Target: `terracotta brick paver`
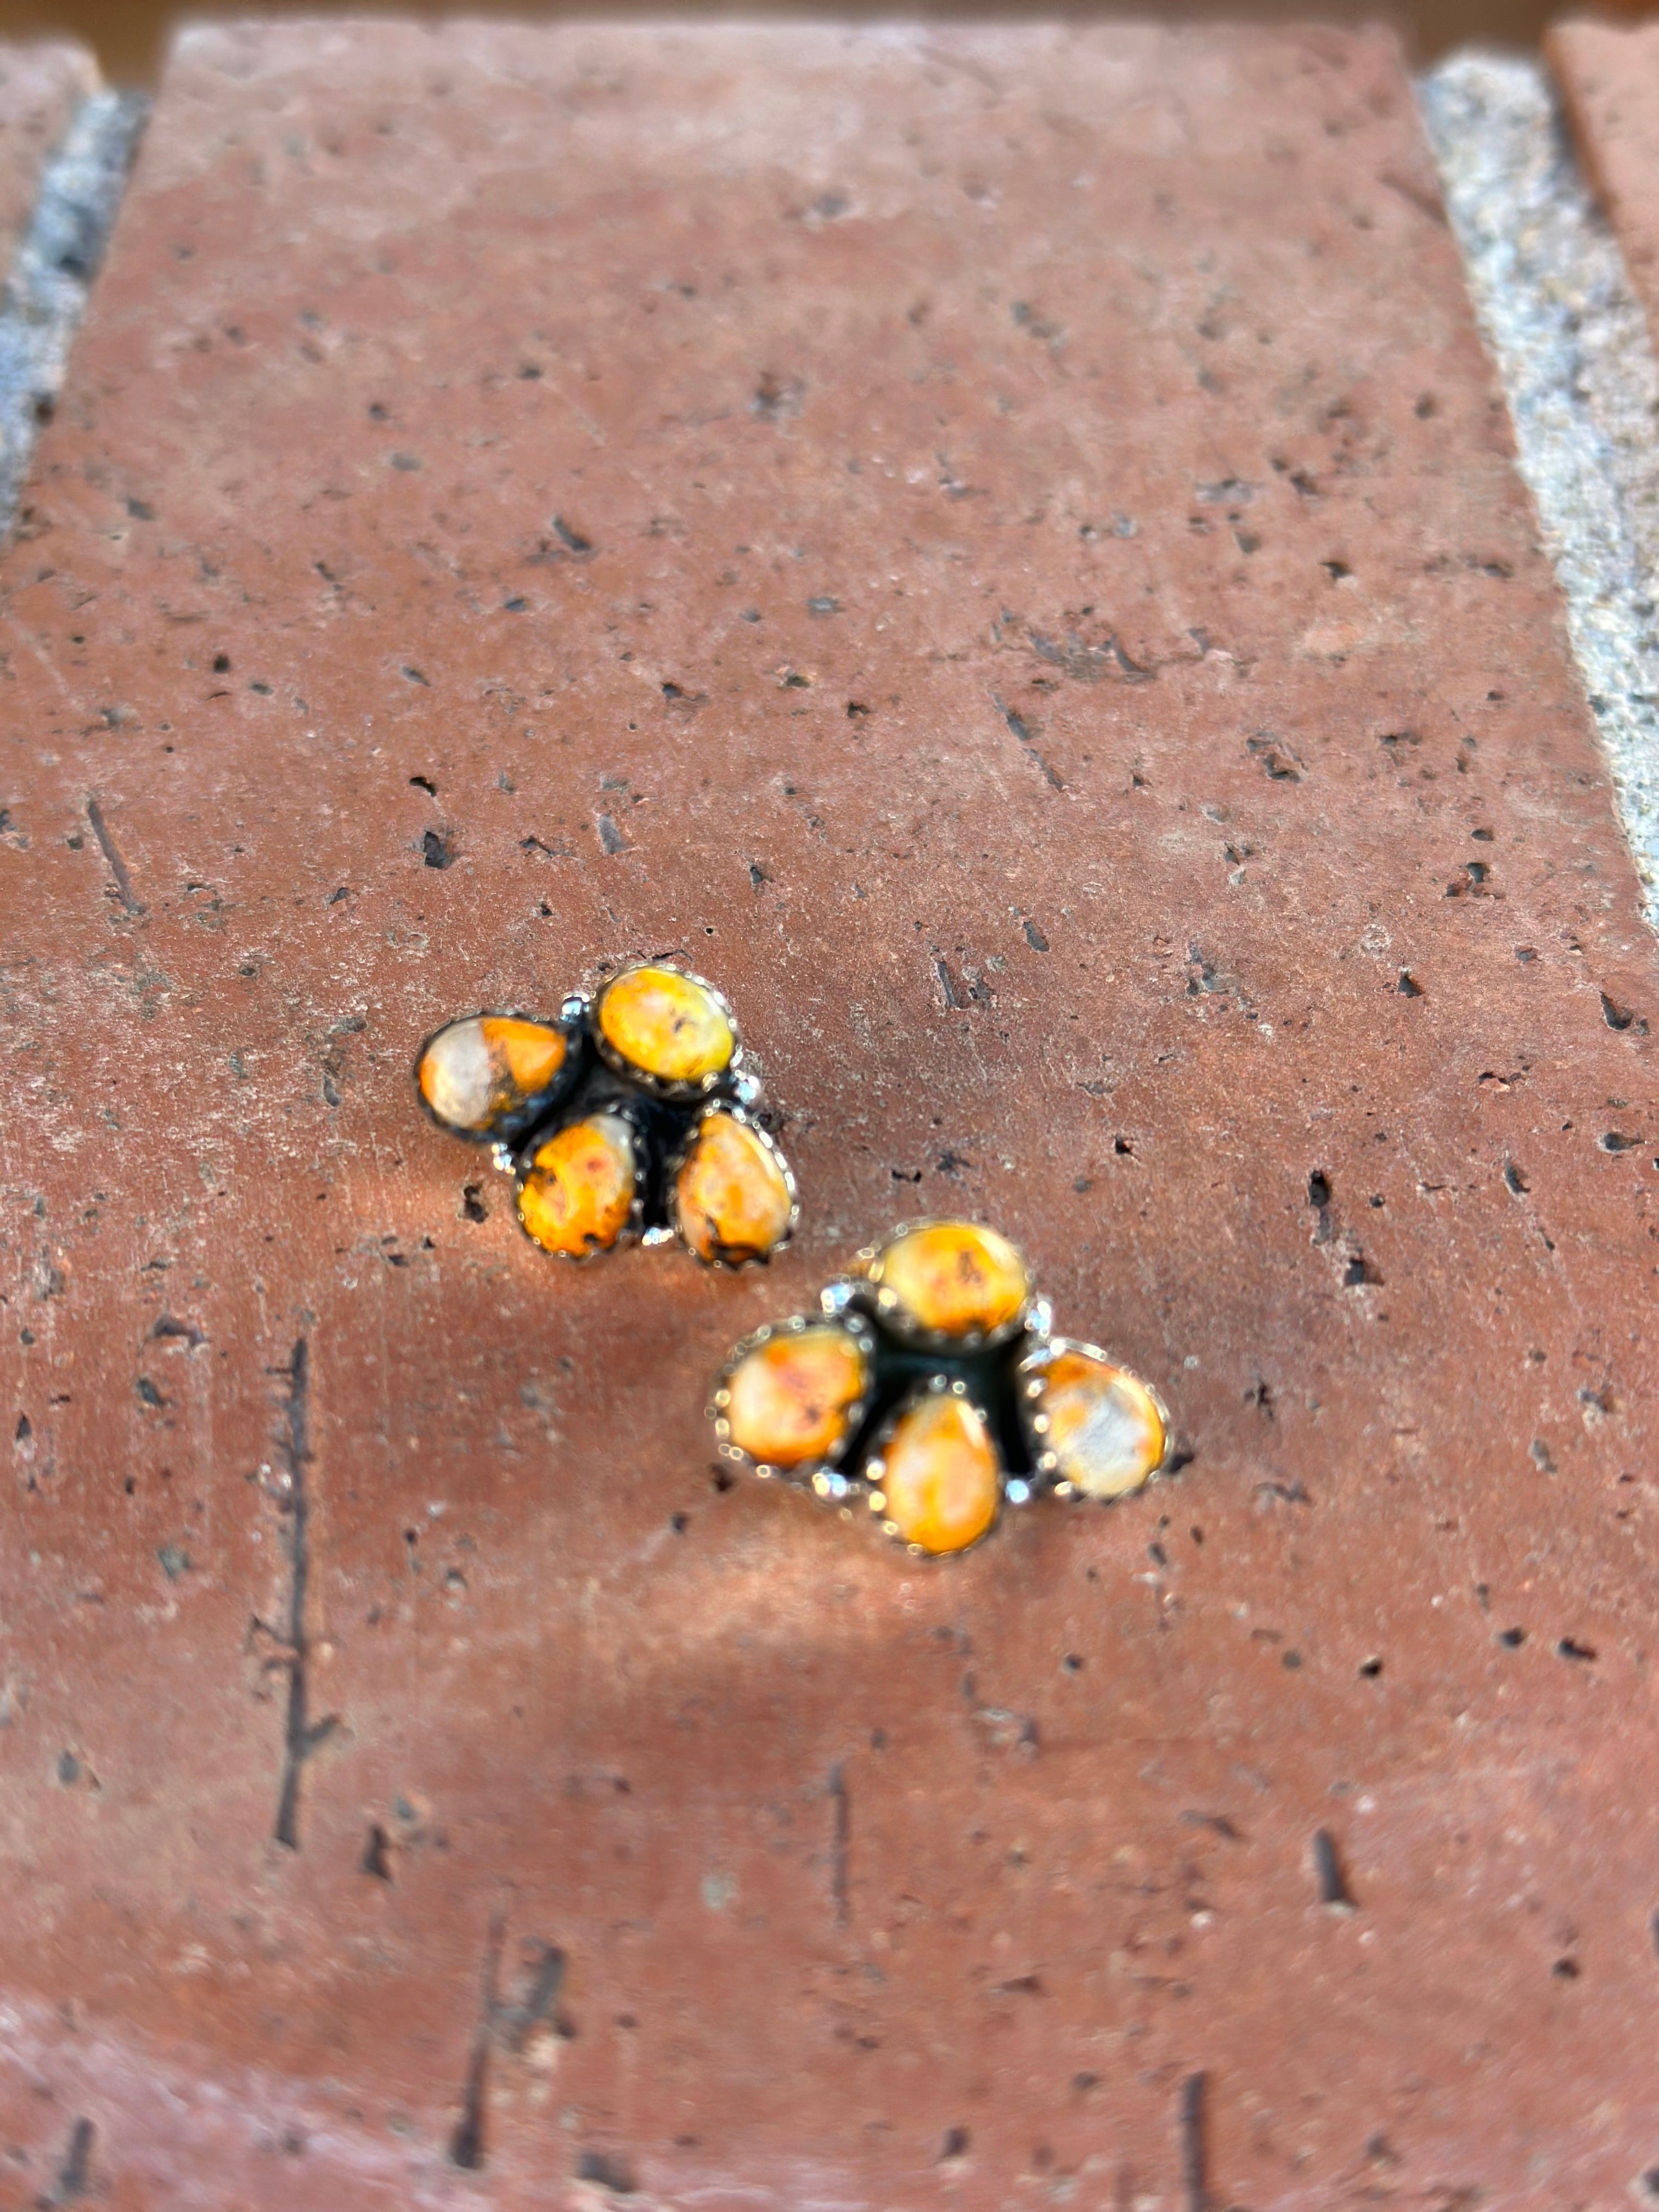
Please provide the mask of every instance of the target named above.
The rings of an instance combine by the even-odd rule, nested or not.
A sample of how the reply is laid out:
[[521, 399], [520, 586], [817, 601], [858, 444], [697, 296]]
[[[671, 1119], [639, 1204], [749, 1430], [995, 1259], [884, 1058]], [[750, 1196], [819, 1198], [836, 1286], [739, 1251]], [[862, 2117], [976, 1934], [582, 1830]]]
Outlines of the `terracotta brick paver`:
[[1555, 25], [1545, 41], [1579, 155], [1594, 188], [1607, 209], [1632, 277], [1652, 319], [1659, 304], [1659, 28], [1649, 24], [1624, 27], [1581, 19]]
[[[26, 2196], [74, 2177], [118, 2207], [660, 2204], [708, 2209], [1613, 2203], [1659, 2154], [1650, 1729], [1655, 1450], [1653, 951], [1404, 76], [1387, 39], [1278, 32], [416, 29], [384, 25], [192, 32], [177, 52], [4, 574], [7, 1382], [15, 1470], [0, 1536], [7, 2015], [0, 2135]], [[716, 1481], [702, 1409], [709, 1371], [745, 1328], [805, 1302], [870, 1232], [921, 1211], [982, 1214], [1027, 1246], [1063, 1327], [1115, 1346], [1170, 1397], [1191, 1463], [1113, 1512], [1034, 1510], [956, 1566], [916, 1564], [785, 1494]], [[803, 1234], [770, 1273], [714, 1279], [672, 1253], [562, 1270], [518, 1237], [505, 1188], [418, 1117], [408, 1070], [423, 1034], [474, 1005], [554, 1006], [607, 957], [682, 946], [735, 997], [804, 1185]]]
[[33, 46], [0, 46], [0, 251], [9, 263], [33, 207], [42, 165], [64, 134], [76, 104], [99, 88], [99, 74], [92, 56], [84, 49], [70, 44], [42, 42]]

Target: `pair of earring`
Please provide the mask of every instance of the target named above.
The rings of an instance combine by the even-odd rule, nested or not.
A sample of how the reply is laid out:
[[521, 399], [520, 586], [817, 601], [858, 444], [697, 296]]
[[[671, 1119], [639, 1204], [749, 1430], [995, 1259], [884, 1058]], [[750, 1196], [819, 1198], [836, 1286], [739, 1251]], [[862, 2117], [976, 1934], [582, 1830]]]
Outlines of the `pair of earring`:
[[[1170, 1418], [1156, 1391], [1094, 1346], [1053, 1335], [1051, 1313], [1018, 1249], [998, 1231], [965, 1220], [908, 1224], [859, 1255], [850, 1272], [823, 1290], [818, 1310], [766, 1326], [738, 1344], [717, 1376], [708, 1408], [720, 1452], [762, 1478], [784, 1480], [851, 1518], [860, 1511], [915, 1554], [963, 1552], [994, 1528], [1004, 1510], [1042, 1496], [1111, 1500], [1136, 1490], [1170, 1463]], [[520, 1224], [544, 1251], [582, 1260], [626, 1241], [684, 1243], [703, 1263], [732, 1267], [767, 1260], [787, 1242], [799, 1218], [796, 1181], [768, 1126], [758, 1079], [745, 1069], [735, 1014], [714, 984], [665, 960], [632, 960], [592, 993], [573, 993], [553, 1021], [486, 1012], [453, 1021], [424, 1042], [415, 1071], [421, 1101], [439, 1127], [491, 1148], [496, 1166], [514, 1176]]]

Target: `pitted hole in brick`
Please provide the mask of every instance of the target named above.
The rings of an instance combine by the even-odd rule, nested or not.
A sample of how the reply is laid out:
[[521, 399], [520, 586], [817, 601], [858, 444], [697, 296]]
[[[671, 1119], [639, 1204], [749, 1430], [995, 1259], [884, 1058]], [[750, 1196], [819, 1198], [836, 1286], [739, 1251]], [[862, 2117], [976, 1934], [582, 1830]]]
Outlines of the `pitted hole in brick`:
[[[1600, 1002], [1604, 1020], [1608, 1027], [1622, 1033], [1630, 1030], [1637, 1018], [1633, 1010], [1622, 1006], [1604, 990], [1600, 993]], [[1641, 1033], [1644, 1033], [1647, 1026], [1644, 1021], [1641, 1025]]]
[[1596, 1647], [1568, 1637], [1564, 1637], [1558, 1641], [1556, 1648], [1557, 1655], [1564, 1659], [1582, 1663], [1592, 1663], [1597, 1659]]
[[1425, 994], [1424, 988], [1417, 981], [1409, 970], [1400, 971], [1397, 987], [1398, 994], [1409, 999], [1423, 998]]
[[750, 402], [750, 411], [763, 421], [775, 422], [799, 413], [805, 387], [799, 379], [781, 376], [771, 371], [764, 371], [758, 377]]
[[938, 2158], [940, 2163], [965, 2158], [969, 2151], [971, 2141], [970, 2131], [964, 2126], [954, 2126], [945, 2130]]
[[1579, 1961], [1568, 1954], [1557, 1959], [1552, 1965], [1551, 1972], [1553, 1978], [1559, 1980], [1572, 1981], [1581, 1978], [1582, 1969]]
[[64, 2160], [50, 2191], [36, 2200], [38, 2207], [54, 2208], [70, 2204], [92, 2195], [91, 2157], [97, 2136], [94, 2124], [86, 2117], [77, 2117], [72, 2124]]
[[690, 1515], [684, 1510], [675, 1511], [671, 1516], [670, 1522], [671, 1530], [677, 1534], [683, 1534], [690, 1525]]
[[1659, 2164], [1655, 2164], [1639, 2174], [1632, 2186], [1639, 2202], [1659, 2207]]
[[1364, 1286], [1380, 1287], [1383, 1279], [1375, 1264], [1368, 1260], [1362, 1252], [1356, 1251], [1345, 1267], [1341, 1279], [1343, 1288], [1355, 1288]]
[[1330, 1205], [1332, 1195], [1332, 1187], [1328, 1176], [1322, 1171], [1316, 1170], [1310, 1173], [1307, 1188], [1307, 1202], [1310, 1207], [1323, 1209]]
[[1311, 1855], [1320, 1904], [1328, 1909], [1340, 1913], [1352, 1913], [1358, 1908], [1335, 1838], [1327, 1828], [1316, 1831], [1311, 1840]]
[[1507, 1188], [1512, 1194], [1516, 1196], [1526, 1194], [1530, 1188], [1525, 1175], [1511, 1161], [1506, 1161], [1503, 1171], [1503, 1178]]
[[1263, 732], [1246, 739], [1247, 751], [1258, 763], [1270, 780], [1295, 782], [1302, 781], [1304, 772], [1304, 763], [1287, 744], [1270, 732]]
[[405, 680], [424, 688], [430, 688], [428, 678], [418, 667], [407, 664], [401, 666], [400, 672]]
[[483, 1223], [488, 1219], [488, 1211], [482, 1200], [482, 1184], [477, 1182], [464, 1184], [460, 1212], [462, 1217], [475, 1223]]
[[1115, 1156], [1125, 1158], [1133, 1157], [1133, 1148], [1130, 1140], [1121, 1136], [1114, 1139], [1114, 1152]]
[[1526, 1642], [1527, 1632], [1523, 1627], [1512, 1626], [1498, 1632], [1496, 1640], [1507, 1650], [1518, 1650]]
[[230, 657], [227, 653], [220, 652], [214, 656], [211, 665], [212, 672], [218, 674], [226, 674], [231, 672], [232, 665]]
[[1597, 1140], [1600, 1150], [1611, 1154], [1618, 1154], [1637, 1149], [1641, 1140], [1636, 1136], [1615, 1130], [1605, 1132]]
[[588, 2149], [579, 2154], [574, 2174], [577, 2179], [594, 2185], [615, 2195], [626, 2196], [636, 2193], [638, 2185], [626, 2160], [620, 2154]]
[[716, 1467], [711, 1469], [710, 1477], [711, 1487], [718, 1493], [724, 1494], [732, 1491], [736, 1486], [736, 1477], [725, 1467]]
[[447, 834], [429, 830], [423, 834], [422, 845], [424, 864], [430, 868], [443, 870], [453, 865], [457, 854]]
[[1381, 1656], [1373, 1655], [1358, 1664], [1358, 1674], [1362, 1678], [1370, 1680], [1380, 1678], [1384, 1671], [1384, 1661]]
[[394, 1879], [391, 1857], [390, 1838], [386, 1829], [377, 1823], [371, 1825], [361, 1862], [359, 1870], [389, 1885]]
[[551, 526], [555, 535], [567, 551], [578, 557], [591, 554], [594, 549], [592, 541], [561, 515], [554, 514]]
[[429, 795], [435, 798], [437, 794], [437, 787], [434, 780], [423, 774], [416, 774], [410, 776], [408, 780], [410, 787], [421, 788]]

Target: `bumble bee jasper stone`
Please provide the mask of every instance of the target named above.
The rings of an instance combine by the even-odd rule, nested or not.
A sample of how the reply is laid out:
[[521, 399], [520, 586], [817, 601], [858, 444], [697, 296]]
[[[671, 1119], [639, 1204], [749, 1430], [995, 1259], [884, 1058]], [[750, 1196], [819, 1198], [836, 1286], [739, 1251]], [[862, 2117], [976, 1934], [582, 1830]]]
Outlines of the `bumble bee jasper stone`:
[[1041, 1442], [1055, 1457], [1057, 1475], [1086, 1495], [1103, 1499], [1121, 1497], [1142, 1486], [1163, 1462], [1167, 1446], [1164, 1423], [1155, 1401], [1144, 1384], [1129, 1371], [1074, 1351], [1060, 1351], [1041, 1372], [1037, 1407], [1048, 1424]]
[[1023, 1310], [1030, 1291], [1029, 1271], [1022, 1255], [1009, 1241], [993, 1230], [966, 1222], [926, 1224], [898, 1235], [883, 1249], [871, 1267], [871, 1280], [896, 1300], [901, 1316], [913, 1327], [948, 1337], [992, 1334], [1012, 1324]]
[[969, 1401], [946, 1392], [923, 1396], [900, 1416], [884, 1451], [880, 1481], [887, 1521], [902, 1540], [936, 1556], [965, 1549], [985, 1534], [995, 1519], [1001, 1492], [1000, 1457], [982, 1413]]
[[597, 1113], [565, 1127], [537, 1149], [517, 1200], [520, 1219], [529, 1236], [546, 1251], [575, 1258], [614, 1246], [628, 1223], [635, 1183], [633, 1132], [627, 1121], [614, 1114]]
[[501, 1120], [553, 1084], [565, 1064], [569, 1044], [562, 1030], [515, 1017], [474, 1016], [448, 1024], [433, 1038], [422, 1054], [418, 1072], [419, 1090], [430, 1111], [445, 1126], [468, 1133], [484, 1134]]
[[698, 980], [665, 965], [647, 964], [624, 970], [605, 988], [598, 1002], [597, 1017], [601, 1035], [620, 1059], [650, 1076], [672, 1084], [696, 1084], [723, 1073], [735, 1055], [737, 1039], [732, 1022], [711, 989]]
[[701, 1260], [738, 1264], [769, 1256], [788, 1233], [793, 1206], [781, 1160], [756, 1128], [725, 1112], [712, 1112], [702, 1120], [676, 1182], [676, 1223], [684, 1242]]
[[830, 1322], [775, 1334], [750, 1351], [731, 1372], [726, 1385], [727, 1401], [724, 1412], [731, 1442], [758, 1464], [790, 1469], [824, 1459], [845, 1439], [851, 1413], [868, 1385], [866, 1354], [852, 1334]]

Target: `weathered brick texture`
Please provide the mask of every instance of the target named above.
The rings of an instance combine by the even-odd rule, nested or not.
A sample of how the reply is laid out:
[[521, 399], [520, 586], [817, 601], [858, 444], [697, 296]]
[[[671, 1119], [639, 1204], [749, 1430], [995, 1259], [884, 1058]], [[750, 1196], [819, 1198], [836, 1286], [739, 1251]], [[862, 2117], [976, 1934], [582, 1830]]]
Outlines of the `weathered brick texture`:
[[[1651, 2019], [1655, 1160], [1652, 948], [1403, 74], [1385, 38], [1239, 30], [416, 29], [384, 24], [192, 32], [180, 45], [3, 574], [7, 987], [4, 1620], [5, 2094], [21, 2188], [48, 2191], [69, 2156], [120, 2207], [575, 2205], [623, 2182], [676, 2207], [1176, 2205], [1182, 2083], [1204, 2075], [1209, 2202], [1303, 2209], [1376, 2201], [1612, 2202], [1659, 2152]], [[1062, 1327], [1114, 1346], [1170, 1397], [1191, 1464], [1115, 1511], [1033, 1510], [953, 1570], [917, 1565], [786, 1495], [715, 1484], [702, 1409], [708, 1375], [744, 1328], [804, 1302], [869, 1233], [920, 1210], [981, 1213], [1030, 1250]], [[719, 1279], [663, 1253], [566, 1271], [518, 1237], [505, 1191], [417, 1116], [409, 1065], [424, 1032], [474, 1005], [550, 1006], [606, 957], [673, 946], [732, 993], [803, 1180], [803, 1235], [770, 1273]], [[1322, 1905], [1318, 1853], [1334, 1849], [1357, 1911]], [[307, 1565], [295, 1636], [295, 1490]]]
[[96, 64], [86, 50], [72, 44], [44, 42], [33, 46], [0, 46], [0, 253], [9, 262], [33, 208], [42, 164], [61, 138], [76, 105], [100, 87]]

